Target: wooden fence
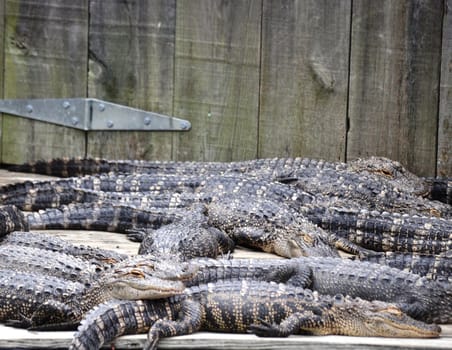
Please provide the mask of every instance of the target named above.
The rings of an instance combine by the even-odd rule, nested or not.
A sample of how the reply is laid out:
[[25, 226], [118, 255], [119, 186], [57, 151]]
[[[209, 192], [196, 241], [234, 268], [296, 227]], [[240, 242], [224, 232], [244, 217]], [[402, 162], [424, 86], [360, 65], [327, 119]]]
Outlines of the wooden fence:
[[452, 176], [452, 0], [148, 0], [0, 0], [0, 66], [0, 96], [6, 99], [92, 97], [191, 120], [192, 128], [190, 132], [84, 132], [8, 115], [1, 116], [1, 162], [12, 163], [62, 156], [93, 156], [114, 159], [122, 158], [226, 161], [264, 157], [304, 156], [339, 161], [374, 155], [385, 156], [397, 160], [419, 175]]

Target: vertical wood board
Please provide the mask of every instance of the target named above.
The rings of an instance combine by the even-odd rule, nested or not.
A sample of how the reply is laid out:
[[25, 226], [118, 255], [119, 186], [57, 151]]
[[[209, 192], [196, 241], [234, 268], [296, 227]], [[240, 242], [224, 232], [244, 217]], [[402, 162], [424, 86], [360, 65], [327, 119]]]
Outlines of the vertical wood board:
[[[4, 1], [0, 2], [0, 98], [3, 98], [4, 80], [4, 75], [3, 77], [4, 71], [4, 39], [5, 41], [4, 32], [4, 28], [5, 30], [4, 23]], [[1, 127], [1, 122], [0, 124], [0, 129]]]
[[[26, 1], [8, 0], [5, 3], [5, 51], [4, 98], [10, 99], [21, 98], [43, 98], [84, 97], [86, 90], [87, 12], [87, 0], [75, 2], [68, 0], [55, 2], [50, 0], [41, 1], [33, 0]], [[44, 158], [63, 156], [83, 156], [85, 151], [85, 140], [83, 132], [46, 123], [30, 121], [23, 118], [4, 115], [3, 120], [2, 161], [8, 163], [17, 163]]]
[[[0, 4], [0, 98], [3, 98], [4, 82], [4, 75], [3, 77], [4, 69], [4, 39], [5, 41], [4, 34], [5, 30], [4, 23], [4, 4], [3, 0]], [[0, 164], [2, 161], [2, 150], [3, 130], [3, 116], [0, 112]]]
[[452, 177], [452, 0], [445, 0], [442, 42], [442, 49], [440, 91], [438, 142], [437, 176], [444, 177]]
[[399, 161], [412, 171], [419, 175], [433, 175], [436, 167], [436, 156], [439, 70], [441, 46], [441, 33], [442, 1], [433, 0], [397, 1], [381, 1], [364, 0], [353, 2], [349, 110], [350, 126], [347, 145], [347, 159], [375, 155], [388, 157]]
[[337, 161], [344, 160], [345, 149], [349, 38], [350, 24], [350, 1], [274, 1], [264, 0], [260, 109], [259, 128], [259, 157], [272, 157], [305, 156]]
[[[172, 116], [175, 25], [175, 0], [141, 0], [130, 2], [91, 0], [90, 6], [89, 61], [89, 75], [88, 96], [126, 105]], [[88, 156], [121, 159], [128, 158], [151, 159], [170, 159], [172, 150], [172, 132], [142, 132], [110, 131], [108, 132], [90, 132], [88, 136]]]
[[191, 121], [192, 127], [191, 132], [175, 134], [174, 158], [180, 160], [228, 161], [253, 158], [257, 157], [257, 133], [261, 15], [262, 4], [260, 0], [227, 1], [222, 0], [177, 1], [174, 111], [175, 115]]

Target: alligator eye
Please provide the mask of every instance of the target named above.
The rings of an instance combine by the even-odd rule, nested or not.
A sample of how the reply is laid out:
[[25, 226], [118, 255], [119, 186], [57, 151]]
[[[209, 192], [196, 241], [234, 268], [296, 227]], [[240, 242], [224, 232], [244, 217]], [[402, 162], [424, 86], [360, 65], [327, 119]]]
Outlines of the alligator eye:
[[307, 235], [303, 235], [303, 240], [307, 243], [311, 244], [315, 241], [314, 240], [311, 236]]
[[145, 277], [144, 273], [140, 270], [136, 269], [133, 269], [127, 274], [132, 275], [135, 277], [141, 278], [145, 278]]
[[383, 310], [382, 311], [395, 315], [399, 316], [403, 315], [403, 312], [398, 308], [394, 306], [389, 306]]
[[385, 176], [389, 177], [393, 177], [393, 173], [389, 170], [383, 168], [381, 169], [380, 169], [379, 173]]
[[154, 270], [155, 270], [155, 265], [152, 263], [145, 261], [138, 263], [134, 266], [141, 267], [143, 267], [148, 268]]

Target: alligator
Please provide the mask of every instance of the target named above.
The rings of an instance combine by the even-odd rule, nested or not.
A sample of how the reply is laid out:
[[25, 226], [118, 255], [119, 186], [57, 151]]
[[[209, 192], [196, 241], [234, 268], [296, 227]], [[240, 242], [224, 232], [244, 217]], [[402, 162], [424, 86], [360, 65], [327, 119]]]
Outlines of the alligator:
[[[190, 260], [190, 265], [197, 271], [195, 275], [184, 282], [187, 287], [212, 282], [235, 279], [251, 279], [278, 282], [311, 289], [323, 294], [334, 295], [338, 293], [368, 300], [378, 300], [395, 304], [411, 317], [427, 322], [444, 323], [452, 323], [452, 292], [449, 285], [440, 283], [415, 274], [380, 264], [332, 257], [301, 257], [289, 259], [220, 259], [198, 258]], [[136, 256], [137, 262], [147, 257]], [[128, 261], [134, 266], [133, 259]]]
[[[411, 317], [425, 322], [446, 323], [452, 323], [452, 292], [450, 285], [439, 283], [418, 275], [379, 264], [345, 259], [313, 257], [302, 257], [295, 259], [290, 259], [295, 263], [303, 266], [311, 271], [310, 280], [302, 286], [317, 291], [322, 294], [332, 295], [339, 293], [368, 300], [379, 300], [395, 304]], [[300, 278], [296, 279], [300, 284]]]
[[[218, 206], [211, 204], [208, 209], [208, 224], [228, 234], [231, 239], [241, 244], [289, 257], [304, 255], [319, 255], [338, 256], [337, 252], [326, 240], [328, 235], [319, 228], [305, 220], [294, 223], [289, 227], [283, 224], [288, 222], [289, 218], [283, 216], [284, 210], [279, 211], [280, 218], [286, 220], [277, 227], [276, 220], [270, 223], [265, 215], [270, 214], [267, 210], [277, 206], [282, 208], [283, 203], [277, 204], [262, 200], [255, 200], [255, 206], [248, 208], [248, 212], [254, 214], [254, 218], [242, 216], [242, 223], [247, 224], [230, 229], [235, 219], [232, 215], [222, 215], [222, 207], [224, 213], [232, 202]], [[132, 229], [158, 228], [163, 225], [172, 223], [193, 214], [191, 210], [184, 209], [164, 210], [158, 209], [146, 210], [123, 205], [86, 203], [87, 204], [76, 203], [56, 209], [48, 209], [43, 211], [28, 213], [27, 217], [30, 229], [86, 229], [127, 233]], [[188, 238], [189, 232], [183, 232], [184, 235]], [[198, 251], [191, 254], [199, 255]], [[228, 242], [226, 237], [222, 240]], [[246, 200], [252, 200], [248, 196]], [[346, 247], [343, 243], [340, 247]], [[217, 237], [222, 238], [219, 233]]]
[[[187, 207], [197, 201], [208, 202], [207, 207], [215, 208], [219, 218], [223, 218], [227, 215], [235, 215], [234, 223], [247, 220], [250, 215], [254, 217], [253, 208], [259, 205], [266, 209], [261, 210], [264, 216], [270, 218], [278, 212], [283, 213], [282, 217], [297, 217], [301, 222], [305, 218], [319, 226], [329, 233], [332, 240], [340, 241], [341, 238], [368, 249], [379, 251], [388, 251], [392, 250], [434, 254], [446, 251], [451, 248], [452, 221], [433, 217], [403, 215], [396, 213], [369, 211], [355, 206], [347, 202], [337, 207], [333, 205], [327, 206], [325, 202], [313, 198], [309, 204], [308, 195], [304, 196], [302, 203], [298, 203], [296, 197], [285, 196], [284, 204], [275, 200], [271, 203], [267, 199], [244, 194], [224, 195], [217, 193], [217, 197], [214, 201], [206, 195], [172, 194], [168, 196], [162, 195], [154, 198], [116, 194], [111, 194], [115, 201], [142, 207], [148, 206], [162, 208], [166, 205], [170, 209]], [[105, 193], [104, 195], [99, 195], [98, 200], [108, 201], [109, 194]], [[235, 212], [231, 214], [231, 209], [235, 208]], [[283, 226], [287, 225], [286, 219]], [[232, 207], [230, 203], [236, 203]], [[211, 213], [215, 210], [207, 210]]]
[[[84, 292], [85, 286], [81, 283], [62, 279], [57, 277], [33, 273], [7, 269], [0, 269], [0, 321], [5, 322], [18, 327], [29, 327], [32, 323], [53, 322], [61, 322], [66, 319], [70, 312], [69, 308], [63, 303], [66, 300], [80, 295]], [[59, 307], [52, 314], [55, 318], [54, 320], [51, 315], [46, 320], [47, 303], [49, 299]], [[66, 314], [64, 317], [58, 317], [61, 313]], [[43, 321], [39, 321], [42, 317]]]
[[[75, 200], [76, 196], [73, 192], [73, 187], [111, 191], [117, 188], [121, 191], [145, 191], [159, 183], [163, 184], [157, 188], [167, 190], [179, 185], [179, 190], [199, 185], [209, 178], [217, 182], [224, 177], [251, 177], [265, 183], [279, 181], [293, 183], [303, 190], [329, 197], [350, 199], [371, 210], [396, 211], [412, 214], [432, 215], [451, 218], [452, 214], [451, 207], [438, 202], [425, 200], [419, 196], [425, 192], [426, 184], [413, 174], [398, 170], [392, 161], [381, 162], [361, 160], [354, 162], [349, 166], [339, 163], [331, 163], [298, 158], [294, 159], [273, 159], [226, 163], [174, 162], [150, 163], [149, 168], [156, 170], [149, 173], [105, 174], [58, 180], [42, 181], [36, 184], [10, 185], [0, 189], [4, 204], [23, 205], [23, 209], [36, 210], [51, 206], [55, 207]], [[369, 171], [369, 164], [383, 164], [376, 167], [379, 171]], [[375, 172], [384, 174], [384, 176], [374, 176]], [[413, 190], [421, 186], [423, 190]]]
[[[447, 288], [419, 276], [381, 265], [330, 258], [314, 258], [247, 260], [236, 259], [230, 260], [221, 260], [202, 258], [192, 260], [185, 264], [146, 255], [132, 257], [117, 264], [94, 281], [77, 284], [81, 286], [74, 292], [65, 287], [66, 283], [77, 283], [50, 276], [36, 274], [4, 270], [9, 283], [0, 284], [0, 297], [11, 298], [11, 290], [16, 290], [14, 313], [20, 308], [29, 308], [27, 313], [22, 312], [24, 319], [9, 322], [9, 324], [40, 330], [44, 330], [73, 328], [80, 320], [84, 313], [98, 304], [114, 297], [123, 299], [156, 298], [177, 294], [184, 285], [190, 287], [209, 282], [242, 279], [252, 279], [281, 282], [313, 289], [326, 294], [342, 293], [369, 299], [379, 299], [394, 303], [410, 316], [429, 322], [451, 322], [452, 293]], [[16, 293], [18, 284], [29, 294]], [[45, 303], [44, 309], [36, 306]], [[51, 288], [56, 288], [57, 292], [53, 293]], [[3, 305], [10, 305], [7, 300]], [[29, 275], [36, 276], [29, 279]], [[61, 294], [65, 297], [62, 301]]]
[[410, 252], [421, 254], [438, 254], [452, 250], [452, 220], [433, 217], [403, 215], [398, 213], [379, 212], [353, 208], [333, 207], [328, 208], [310, 205], [299, 206], [299, 212], [309, 220], [334, 236], [341, 237], [363, 248], [379, 252], [391, 251]]
[[[227, 259], [195, 258], [187, 262], [187, 269], [194, 272], [184, 280], [185, 287], [191, 287], [206, 283], [248, 279], [284, 283], [317, 291], [322, 294], [334, 295], [338, 293], [371, 301], [378, 300], [395, 304], [406, 313], [412, 317], [425, 322], [452, 323], [452, 292], [450, 286], [433, 281], [415, 274], [375, 263], [364, 262], [338, 258], [318, 257], [301, 257], [290, 259]], [[139, 255], [122, 262], [122, 266], [142, 272], [145, 276], [163, 277], [160, 285], [164, 284], [165, 271], [152, 264], [149, 271], [147, 260], [152, 259], [162, 260], [161, 256]], [[145, 290], [149, 284], [155, 282], [144, 279], [137, 279], [132, 276], [122, 280], [125, 287], [130, 279], [129, 291], [135, 288]], [[124, 291], [122, 299], [130, 299]], [[164, 259], [161, 265], [165, 266]]]
[[354, 160], [348, 163], [334, 162], [305, 158], [281, 158], [261, 159], [233, 162], [189, 162], [165, 161], [119, 160], [112, 160], [78, 157], [80, 158], [56, 158], [45, 161], [40, 159], [36, 162], [10, 166], [11, 171], [29, 172], [61, 177], [70, 177], [114, 172], [121, 173], [140, 173], [153, 174], [158, 173], [191, 175], [196, 174], [221, 174], [234, 172], [239, 173], [248, 173], [269, 179], [286, 174], [301, 177], [311, 177], [325, 169], [333, 170], [339, 173], [346, 172], [361, 174], [371, 174], [376, 175], [378, 179], [394, 182], [402, 191], [418, 196], [427, 194], [430, 186], [426, 186], [424, 179], [420, 178], [406, 170], [400, 163], [383, 157], [372, 157]]
[[111, 267], [111, 263], [102, 265], [92, 263], [77, 257], [59, 252], [55, 252], [43, 249], [10, 244], [0, 244], [0, 268], [13, 270], [15, 271], [41, 273], [80, 283], [87, 283], [99, 276], [100, 273]]
[[410, 272], [440, 282], [452, 284], [452, 250], [449, 250], [436, 255], [408, 253], [400, 252], [384, 252], [366, 255], [350, 257], [353, 259], [358, 259], [362, 261], [374, 262]]
[[372, 302], [340, 296], [328, 297], [305, 289], [279, 284], [244, 280], [240, 281], [201, 285], [186, 289], [183, 294], [160, 300], [147, 300], [129, 301], [113, 300], [101, 305], [87, 315], [74, 335], [70, 349], [96, 349], [113, 341], [116, 337], [126, 334], [148, 332], [148, 342], [145, 347], [155, 349], [159, 338], [192, 333], [200, 330], [242, 333], [252, 332], [260, 336], [287, 336], [291, 334], [339, 334], [355, 336], [420, 337], [438, 337], [441, 329], [435, 325], [429, 325], [413, 319], [403, 313], [395, 305], [379, 302]]
[[158, 208], [151, 208], [148, 210], [125, 205], [119, 205], [111, 203], [73, 203], [75, 204], [64, 205], [57, 209], [52, 208], [36, 212], [24, 213], [31, 230], [54, 229], [96, 230], [123, 233], [135, 228], [157, 228], [165, 224], [169, 224], [189, 213], [185, 209], [180, 211], [176, 210], [171, 211]]
[[[202, 205], [194, 205], [189, 216], [163, 226], [155, 230], [134, 230], [133, 234], [140, 233], [144, 235], [139, 247], [138, 254], [150, 254], [157, 255], [171, 259], [182, 261], [190, 260], [195, 257], [208, 257], [215, 258], [221, 255], [226, 255], [233, 251], [235, 246], [234, 242], [227, 234], [220, 230], [208, 225], [205, 213], [206, 206]], [[132, 234], [129, 230], [128, 237]]]
[[99, 266], [104, 266], [104, 264], [112, 264], [126, 259], [129, 255], [112, 250], [98, 248], [82, 245], [76, 245], [56, 236], [43, 233], [25, 231], [16, 231], [7, 235], [0, 241], [0, 245], [14, 245], [33, 248], [36, 248], [68, 255], [85, 260], [92, 264]]
[[[346, 209], [299, 203], [299, 198], [288, 188], [280, 188], [282, 192], [273, 192], [266, 197], [255, 188], [250, 191], [256, 195], [237, 192], [232, 196], [229, 191], [224, 194], [225, 189], [219, 188], [216, 192], [216, 198], [206, 198], [212, 202], [206, 204], [210, 224], [215, 227], [230, 234], [236, 243], [243, 244], [248, 241], [251, 247], [273, 252], [289, 257], [299, 256], [300, 243], [315, 243], [326, 247], [325, 240], [341, 249], [354, 253], [359, 252], [358, 246], [376, 251], [402, 251], [429, 254], [436, 254], [452, 249], [452, 221], [433, 217], [420, 217], [383, 212], [362, 210], [354, 208]], [[135, 228], [156, 228], [187, 216], [187, 208], [172, 208], [166, 211], [164, 207], [155, 207], [153, 202], [148, 202], [150, 210], [135, 208], [130, 205], [117, 205], [108, 202], [101, 204], [91, 203], [63, 205], [60, 209], [52, 209], [26, 214], [31, 229], [89, 229], [122, 232]], [[276, 239], [282, 238], [287, 244], [284, 254], [274, 250]], [[301, 241], [289, 232], [302, 231], [311, 237]], [[236, 224], [241, 221], [250, 221], [248, 227]], [[291, 249], [293, 240], [298, 240], [295, 244], [295, 250]], [[268, 248], [261, 243], [273, 242]], [[237, 184], [236, 188], [243, 188], [246, 184]], [[273, 198], [280, 194], [279, 201]], [[276, 216], [281, 224], [276, 220], [271, 216]], [[309, 222], [318, 225], [322, 230]], [[290, 224], [295, 228], [290, 230]]]
[[15, 269], [0, 269], [0, 320], [11, 326], [33, 329], [48, 330], [56, 330], [75, 329], [85, 313], [97, 305], [112, 299], [148, 299], [169, 297], [184, 292], [184, 280], [192, 277], [197, 272], [187, 264], [176, 264], [158, 259], [147, 258], [147, 259], [131, 266], [128, 262], [120, 262], [97, 278], [83, 283], [71, 281], [46, 274]]
[[22, 212], [16, 207], [12, 205], [0, 205], [0, 240], [4, 236], [11, 232], [19, 230], [27, 230], [29, 229], [27, 221], [24, 216]]

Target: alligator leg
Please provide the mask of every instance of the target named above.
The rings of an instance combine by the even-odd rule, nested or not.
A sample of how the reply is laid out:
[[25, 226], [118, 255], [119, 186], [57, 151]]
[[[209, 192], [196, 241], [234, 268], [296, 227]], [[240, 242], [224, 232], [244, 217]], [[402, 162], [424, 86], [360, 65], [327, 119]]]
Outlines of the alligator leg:
[[305, 231], [303, 232], [291, 232], [287, 229], [269, 226], [264, 227], [244, 226], [235, 228], [229, 232], [230, 236], [237, 244], [275, 254], [285, 257], [291, 258], [303, 256], [339, 256], [336, 250], [333, 248], [318, 235], [314, 232]]
[[80, 316], [74, 315], [73, 309], [65, 303], [54, 301], [48, 301], [50, 302], [43, 303], [33, 314], [30, 319], [31, 324], [28, 328], [29, 330], [52, 331], [75, 330], [79, 322]]
[[262, 337], [287, 337], [293, 334], [300, 334], [300, 331], [303, 325], [319, 325], [322, 323], [321, 316], [317, 315], [314, 312], [306, 310], [308, 311], [295, 313], [283, 320], [280, 324], [270, 323], [263, 319], [260, 319], [260, 324], [251, 324], [249, 327], [248, 332], [256, 335]]
[[372, 256], [376, 254], [377, 253], [371, 250], [367, 249], [366, 249], [358, 245], [343, 237], [340, 237], [334, 234], [331, 234], [329, 238], [330, 243], [337, 249], [338, 249], [346, 253], [352, 254], [361, 257], [365, 257]]
[[157, 345], [160, 338], [194, 333], [201, 328], [202, 320], [202, 308], [200, 303], [192, 300], [182, 300], [181, 310], [182, 318], [176, 321], [161, 319], [155, 322], [149, 331], [147, 336], [147, 340], [144, 345], [143, 349], [148, 350], [153, 350], [157, 348]]
[[73, 313], [71, 308], [65, 304], [57, 301], [51, 301], [44, 303], [36, 309], [30, 317], [22, 314], [19, 315], [19, 319], [12, 319], [5, 321], [5, 325], [18, 328], [25, 328], [29, 330], [43, 330], [47, 331], [70, 330], [74, 330], [78, 322], [70, 321], [71, 317]]

